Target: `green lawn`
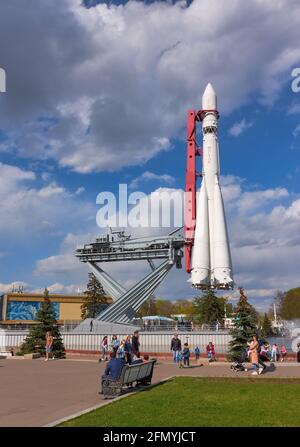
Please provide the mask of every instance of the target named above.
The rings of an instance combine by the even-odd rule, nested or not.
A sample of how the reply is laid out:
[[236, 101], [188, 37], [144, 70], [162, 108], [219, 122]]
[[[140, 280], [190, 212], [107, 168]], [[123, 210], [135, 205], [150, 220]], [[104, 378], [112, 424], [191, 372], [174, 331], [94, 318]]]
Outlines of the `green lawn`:
[[129, 426], [163, 427], [190, 426], [199, 427], [224, 426], [228, 427], [241, 426], [300, 426], [300, 379], [267, 379], [255, 378], [251, 379], [203, 378], [179, 377], [111, 404], [64, 423], [60, 426], [102, 427]]

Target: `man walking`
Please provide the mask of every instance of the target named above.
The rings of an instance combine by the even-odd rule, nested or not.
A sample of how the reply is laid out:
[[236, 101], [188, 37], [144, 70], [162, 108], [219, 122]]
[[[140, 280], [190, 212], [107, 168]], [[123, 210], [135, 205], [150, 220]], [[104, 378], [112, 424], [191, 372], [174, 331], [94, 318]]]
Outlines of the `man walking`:
[[178, 337], [178, 334], [175, 334], [172, 339], [171, 342], [171, 351], [173, 354], [173, 359], [174, 363], [178, 363], [179, 361], [179, 354], [181, 351], [181, 341]]

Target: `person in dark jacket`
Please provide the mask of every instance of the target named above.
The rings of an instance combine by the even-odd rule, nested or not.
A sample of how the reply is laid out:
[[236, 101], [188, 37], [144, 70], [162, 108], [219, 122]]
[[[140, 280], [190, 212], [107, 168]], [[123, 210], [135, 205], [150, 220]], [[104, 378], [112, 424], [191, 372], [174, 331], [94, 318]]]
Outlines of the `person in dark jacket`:
[[184, 343], [184, 348], [182, 352], [182, 355], [185, 368], [190, 366], [190, 351], [188, 343]]
[[102, 385], [101, 390], [101, 394], [106, 394], [108, 388], [109, 382], [113, 380], [117, 380], [120, 376], [124, 365], [125, 365], [125, 363], [124, 359], [118, 358], [116, 358], [116, 353], [117, 352], [114, 351], [110, 352], [110, 359], [106, 366], [104, 375], [102, 376], [101, 385]]
[[139, 336], [139, 331], [135, 331], [133, 335], [131, 340], [132, 348], [132, 352], [135, 356], [140, 352], [139, 347], [140, 347]]
[[130, 365], [132, 361], [132, 354], [133, 356], [132, 348], [132, 344], [130, 335], [128, 335], [125, 340], [124, 348], [126, 360], [126, 363]]
[[133, 356], [132, 363], [131, 363], [132, 365], [136, 364], [143, 363], [143, 361], [140, 356], [140, 353], [137, 353], [137, 354]]
[[171, 350], [173, 354], [173, 359], [174, 363], [178, 363], [179, 361], [179, 354], [181, 351], [181, 341], [178, 337], [178, 334], [175, 334], [172, 339], [171, 342]]

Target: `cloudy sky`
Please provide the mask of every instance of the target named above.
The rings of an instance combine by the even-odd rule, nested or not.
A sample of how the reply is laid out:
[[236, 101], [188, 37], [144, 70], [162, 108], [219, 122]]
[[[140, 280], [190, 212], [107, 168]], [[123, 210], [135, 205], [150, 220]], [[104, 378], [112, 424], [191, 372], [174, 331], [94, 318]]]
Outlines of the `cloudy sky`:
[[[88, 270], [73, 257], [76, 244], [89, 241], [104, 230], [96, 226], [96, 195], [102, 191], [117, 192], [119, 183], [124, 183], [147, 194], [160, 188], [184, 189], [186, 114], [189, 108], [199, 109], [204, 86], [211, 81], [217, 93], [220, 114], [219, 129], [222, 178], [236, 283], [244, 287], [252, 301], [261, 309], [268, 307], [276, 290], [285, 290], [299, 285], [300, 261], [300, 94], [292, 91], [292, 70], [300, 66], [300, 6], [298, 0], [216, 0], [172, 1], [128, 1], [64, 0], [58, 1], [11, 0], [0, 5], [0, 67], [6, 70], [7, 92], [0, 95], [0, 291], [10, 291], [13, 283], [22, 283], [27, 290], [38, 290], [48, 286], [52, 291], [69, 292], [84, 288]], [[156, 293], [163, 298], [191, 298], [195, 294], [186, 281], [188, 275], [174, 270]], [[146, 271], [147, 266], [126, 264], [110, 268], [127, 287]]]

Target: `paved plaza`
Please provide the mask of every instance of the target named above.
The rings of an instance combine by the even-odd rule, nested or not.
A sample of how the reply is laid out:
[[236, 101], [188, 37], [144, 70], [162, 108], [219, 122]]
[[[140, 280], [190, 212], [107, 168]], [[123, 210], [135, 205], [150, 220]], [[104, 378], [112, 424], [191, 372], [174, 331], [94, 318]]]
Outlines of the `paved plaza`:
[[[43, 426], [52, 422], [105, 402], [98, 394], [99, 388], [99, 380], [104, 368], [104, 364], [99, 364], [95, 359], [73, 360], [55, 360], [47, 362], [41, 359], [32, 360], [16, 359], [0, 359], [0, 426]], [[205, 363], [203, 367], [193, 363], [191, 368], [182, 369], [170, 362], [160, 360], [154, 369], [153, 384], [162, 380], [176, 375], [185, 376], [212, 377], [251, 377], [251, 372], [231, 372], [229, 363], [216, 363], [209, 365]], [[261, 377], [268, 378], [300, 378], [300, 364], [290, 362], [285, 364], [277, 363], [275, 370], [254, 378], [259, 381]]]

